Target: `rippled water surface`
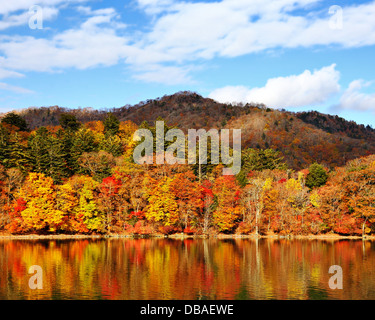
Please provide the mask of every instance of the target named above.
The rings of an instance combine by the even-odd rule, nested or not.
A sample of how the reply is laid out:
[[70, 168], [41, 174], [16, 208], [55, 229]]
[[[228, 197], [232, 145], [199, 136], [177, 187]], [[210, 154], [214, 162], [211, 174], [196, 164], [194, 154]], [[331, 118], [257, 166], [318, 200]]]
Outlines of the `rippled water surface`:
[[[213, 240], [128, 239], [105, 239], [95, 240], [0, 240], [0, 299], [198, 299], [375, 299], [375, 243], [345, 240], [337, 241], [309, 240]], [[332, 290], [329, 286], [329, 279], [332, 275], [327, 272], [331, 265], [340, 265], [343, 271], [343, 290]], [[28, 286], [31, 275], [28, 271], [31, 265], [40, 265], [43, 271], [43, 288], [33, 290]]]

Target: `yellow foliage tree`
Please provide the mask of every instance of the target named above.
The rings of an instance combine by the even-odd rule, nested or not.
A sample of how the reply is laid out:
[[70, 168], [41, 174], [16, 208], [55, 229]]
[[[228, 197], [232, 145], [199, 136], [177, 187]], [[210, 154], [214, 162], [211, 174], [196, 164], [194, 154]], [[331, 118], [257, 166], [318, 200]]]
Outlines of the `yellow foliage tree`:
[[26, 179], [25, 184], [19, 191], [19, 197], [23, 199], [26, 203], [26, 209], [21, 212], [21, 214], [25, 228], [31, 231], [42, 231], [55, 232], [65, 228], [68, 217], [67, 212], [57, 209], [57, 196], [53, 182], [53, 179], [40, 173], [30, 173]]
[[167, 177], [163, 177], [160, 181], [154, 180], [156, 179], [149, 178], [152, 186], [148, 195], [148, 200], [149, 204], [146, 209], [146, 213], [145, 213], [147, 220], [159, 222], [166, 226], [171, 226], [176, 225], [179, 220], [178, 205], [176, 200], [172, 192], [171, 187], [172, 178]]
[[95, 191], [99, 184], [93, 178], [86, 176], [76, 176], [71, 178], [67, 183], [70, 184], [76, 195], [78, 203], [74, 208], [73, 213], [74, 211], [75, 222], [74, 229], [78, 232], [87, 232], [92, 231], [103, 232], [105, 228], [105, 218], [104, 213], [99, 210], [97, 204]]

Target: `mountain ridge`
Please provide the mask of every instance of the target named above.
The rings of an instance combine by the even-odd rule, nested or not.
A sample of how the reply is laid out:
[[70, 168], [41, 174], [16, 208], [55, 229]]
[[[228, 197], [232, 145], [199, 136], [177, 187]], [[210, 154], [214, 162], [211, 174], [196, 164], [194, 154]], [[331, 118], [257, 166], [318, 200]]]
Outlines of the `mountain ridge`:
[[58, 126], [61, 113], [69, 113], [75, 115], [80, 122], [84, 123], [103, 120], [107, 113], [111, 112], [121, 121], [129, 120], [139, 125], [144, 121], [151, 124], [160, 117], [164, 119], [169, 126], [174, 125], [186, 132], [189, 128], [194, 129], [226, 128], [242, 130], [242, 142], [243, 148], [271, 148], [281, 152], [290, 167], [296, 169], [301, 169], [316, 161], [329, 167], [342, 166], [349, 160], [375, 153], [375, 129], [347, 120], [338, 116], [325, 114], [316, 111], [300, 112], [294, 112], [269, 108], [262, 104], [231, 104], [219, 103], [212, 99], [203, 97], [195, 92], [185, 91], [170, 95], [166, 95], [160, 98], [146, 100], [134, 105], [126, 105], [116, 108], [98, 110], [90, 108], [81, 108], [71, 109], [55, 106], [23, 109], [17, 112], [26, 120], [31, 130], [43, 126]]

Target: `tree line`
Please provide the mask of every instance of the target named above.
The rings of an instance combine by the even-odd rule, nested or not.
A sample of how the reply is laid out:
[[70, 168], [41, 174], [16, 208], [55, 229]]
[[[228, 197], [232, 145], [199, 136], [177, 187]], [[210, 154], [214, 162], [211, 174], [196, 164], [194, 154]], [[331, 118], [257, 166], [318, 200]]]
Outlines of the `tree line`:
[[0, 130], [0, 226], [4, 231], [16, 234], [33, 233], [103, 234], [108, 233], [134, 234], [177, 233], [210, 235], [219, 233], [256, 234], [313, 234], [334, 233], [346, 235], [361, 235], [370, 234], [374, 232], [375, 159], [373, 155], [349, 161], [345, 166], [331, 169], [317, 163], [298, 171], [288, 168], [280, 152], [270, 149], [259, 149], [249, 148], [242, 150], [242, 170], [237, 176], [222, 176], [223, 165], [138, 165], [133, 162], [132, 153], [136, 145], [132, 138], [137, 128], [155, 128], [145, 122], [139, 126], [130, 121], [119, 121], [114, 114], [108, 113], [103, 121], [93, 121], [82, 124], [72, 114], [61, 114], [58, 125], [28, 130], [26, 122], [21, 116], [11, 113], [1, 119]]

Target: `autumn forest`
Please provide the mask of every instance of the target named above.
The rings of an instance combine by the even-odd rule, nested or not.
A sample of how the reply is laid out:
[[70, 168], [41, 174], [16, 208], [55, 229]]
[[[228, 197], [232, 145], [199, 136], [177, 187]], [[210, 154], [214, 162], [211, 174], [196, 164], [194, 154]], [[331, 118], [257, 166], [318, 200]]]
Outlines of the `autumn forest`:
[[[296, 113], [268, 108], [262, 105], [221, 104], [189, 91], [116, 109], [104, 110], [77, 109], [71, 110], [58, 107], [32, 108], [2, 115], [0, 127], [0, 227], [3, 234], [85, 234], [166, 235], [181, 233], [188, 235], [244, 234], [267, 235], [309, 235], [328, 234], [365, 236], [375, 233], [375, 130], [337, 117], [314, 112]], [[133, 151], [138, 142], [133, 141], [133, 134], [139, 127], [153, 131], [157, 119], [166, 121], [165, 129], [180, 128], [185, 132], [187, 128], [236, 128], [242, 130], [241, 172], [235, 176], [222, 176], [223, 164], [181, 165], [138, 165], [132, 160]]]

